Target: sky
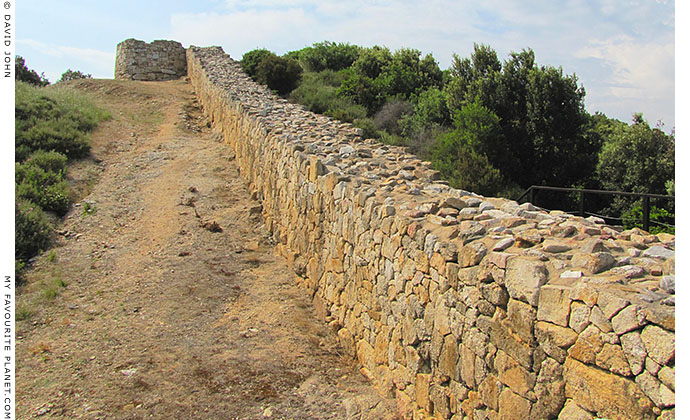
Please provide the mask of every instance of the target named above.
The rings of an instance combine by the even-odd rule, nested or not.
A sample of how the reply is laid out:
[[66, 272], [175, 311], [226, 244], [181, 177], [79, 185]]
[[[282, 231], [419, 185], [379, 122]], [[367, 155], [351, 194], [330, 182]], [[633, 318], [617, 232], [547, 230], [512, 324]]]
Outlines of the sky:
[[631, 123], [633, 113], [642, 112], [653, 127], [661, 119], [667, 132], [675, 127], [675, 3], [669, 0], [590, 0], [484, 1], [332, 0], [199, 0], [194, 2], [177, 0], [161, 1], [71, 1], [17, 0], [16, 53], [24, 57], [29, 68], [42, 72], [54, 83], [66, 69], [79, 70], [99, 78], [113, 78], [116, 44], [129, 37], [151, 42], [156, 39], [174, 39], [186, 46], [220, 45], [232, 57], [239, 60], [244, 53], [255, 48], [266, 48], [280, 54], [326, 40], [368, 46], [383, 45], [393, 50], [405, 47], [433, 54], [442, 69], [449, 68], [454, 53], [462, 57], [470, 57], [474, 43], [489, 44], [504, 61], [510, 53], [532, 48], [538, 64], [562, 67], [565, 74], [575, 74], [586, 91], [586, 108], [591, 113], [598, 112]]

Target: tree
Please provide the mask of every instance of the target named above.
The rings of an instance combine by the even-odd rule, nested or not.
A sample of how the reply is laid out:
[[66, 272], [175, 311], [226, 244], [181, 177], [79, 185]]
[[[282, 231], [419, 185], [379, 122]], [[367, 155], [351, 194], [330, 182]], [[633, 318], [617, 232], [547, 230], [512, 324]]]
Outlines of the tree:
[[289, 93], [297, 87], [301, 78], [302, 72], [302, 68], [296, 60], [283, 58], [273, 55], [268, 55], [262, 59], [257, 68], [256, 80], [260, 83], [267, 85], [270, 89], [275, 90], [281, 95], [285, 95]]
[[578, 86], [576, 75], [564, 76], [562, 69], [549, 66], [536, 66], [534, 51], [529, 49], [513, 54], [502, 64], [498, 61], [496, 54], [489, 46], [477, 45], [470, 59], [455, 56], [450, 81], [445, 89], [449, 108], [455, 113], [476, 99], [499, 118], [501, 141], [493, 140], [490, 147], [480, 150], [507, 179], [525, 188], [531, 185], [545, 185], [568, 186], [582, 183], [593, 170], [600, 144], [595, 137], [587, 135], [588, 115], [584, 109], [584, 88]]
[[495, 114], [485, 107], [477, 99], [472, 103], [466, 105], [453, 116], [454, 130], [439, 136], [436, 140], [436, 144], [432, 152], [432, 160], [434, 168], [440, 171], [442, 176], [450, 182], [452, 186], [465, 189], [487, 195], [494, 195], [501, 191], [504, 185], [503, 179], [499, 170], [492, 165], [485, 152], [493, 147], [493, 143], [499, 142], [501, 137], [499, 119]]
[[276, 57], [276, 54], [266, 49], [255, 49], [246, 53], [245, 53], [240, 61], [240, 65], [246, 74], [256, 81], [258, 73], [258, 68], [263, 59], [270, 56]]
[[15, 80], [24, 82], [38, 86], [45, 86], [50, 83], [43, 73], [39, 76], [36, 71], [29, 69], [25, 64], [25, 60], [21, 56], [17, 55], [15, 57]]
[[361, 47], [354, 45], [325, 41], [320, 43], [316, 43], [311, 47], [305, 48], [297, 52], [297, 56], [307, 71], [316, 72], [327, 70], [334, 70], [336, 71], [348, 68], [356, 61], [360, 53]]
[[675, 167], [675, 138], [673, 134], [667, 135], [661, 130], [656, 128], [652, 129], [640, 114], [636, 114], [632, 125], [622, 124], [616, 125], [613, 129], [611, 135], [606, 138], [600, 153], [596, 170], [601, 184], [604, 189], [640, 193], [666, 194], [668, 181], [674, 181]]

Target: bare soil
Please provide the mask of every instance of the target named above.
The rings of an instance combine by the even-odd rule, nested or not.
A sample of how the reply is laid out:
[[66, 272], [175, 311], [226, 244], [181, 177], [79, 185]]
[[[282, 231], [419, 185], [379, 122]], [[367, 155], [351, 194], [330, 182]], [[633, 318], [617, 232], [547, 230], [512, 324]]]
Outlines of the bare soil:
[[68, 175], [77, 193], [82, 195], [57, 230], [56, 247], [39, 258], [28, 272], [26, 284], [18, 289], [20, 316], [17, 340], [17, 410], [19, 419], [293, 419], [394, 418], [394, 402], [382, 398], [358, 371], [354, 361], [340, 353], [334, 334], [316, 318], [305, 291], [296, 286], [284, 262], [273, 254], [273, 244], [260, 216], [260, 210], [239, 174], [230, 149], [210, 130], [187, 81], [139, 82], [108, 80], [73, 81], [74, 87], [91, 93], [98, 104], [112, 112], [112, 120], [102, 123], [93, 135], [92, 157], [73, 166]]

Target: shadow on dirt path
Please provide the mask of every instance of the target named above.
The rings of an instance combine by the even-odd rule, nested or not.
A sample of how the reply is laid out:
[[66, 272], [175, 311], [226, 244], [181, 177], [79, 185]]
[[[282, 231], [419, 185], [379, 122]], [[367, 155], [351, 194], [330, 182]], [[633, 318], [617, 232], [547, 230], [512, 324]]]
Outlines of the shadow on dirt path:
[[[26, 284], [18, 291], [21, 319], [18, 323], [17, 374], [18, 418], [103, 419], [294, 419], [393, 418], [394, 402], [379, 397], [349, 358], [340, 355], [333, 335], [315, 317], [303, 291], [294, 282], [283, 261], [273, 255], [271, 239], [237, 170], [230, 150], [210, 131], [196, 103], [190, 85], [184, 82], [135, 82], [108, 80], [74, 81], [73, 87], [90, 92], [98, 103], [112, 112], [113, 120], [103, 123], [93, 135], [92, 159], [77, 164], [68, 175], [73, 184], [91, 191], [72, 209], [61, 225], [56, 248], [40, 257], [28, 274]], [[55, 297], [40, 286], [57, 280], [62, 286]]]

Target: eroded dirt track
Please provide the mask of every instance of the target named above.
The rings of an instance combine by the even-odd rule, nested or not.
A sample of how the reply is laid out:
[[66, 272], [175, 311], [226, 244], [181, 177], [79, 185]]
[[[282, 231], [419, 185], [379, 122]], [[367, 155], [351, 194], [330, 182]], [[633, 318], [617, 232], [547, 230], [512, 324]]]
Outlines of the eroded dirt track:
[[[332, 334], [314, 316], [305, 292], [296, 286], [283, 261], [273, 255], [273, 245], [261, 219], [260, 211], [239, 175], [230, 150], [214, 135], [201, 116], [189, 84], [182, 82], [133, 82], [106, 80], [85, 80], [73, 84], [89, 92], [114, 116], [93, 134], [93, 159], [79, 164], [69, 173], [73, 183], [83, 185], [95, 178], [91, 192], [72, 209], [59, 229], [58, 243], [53, 252], [40, 258], [17, 295], [26, 318], [18, 322], [17, 367], [18, 418], [23, 419], [282, 419], [392, 418], [392, 401], [382, 400], [347, 357], [340, 355]], [[39, 286], [57, 280], [66, 285], [54, 299]]]

